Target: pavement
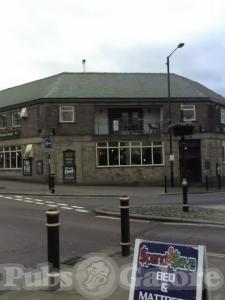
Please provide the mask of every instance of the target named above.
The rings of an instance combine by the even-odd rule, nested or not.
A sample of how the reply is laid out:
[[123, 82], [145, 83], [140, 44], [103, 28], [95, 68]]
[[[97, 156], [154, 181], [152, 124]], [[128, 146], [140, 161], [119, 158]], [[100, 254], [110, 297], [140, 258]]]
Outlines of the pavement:
[[[224, 225], [225, 227], [225, 210], [218, 209], [214, 209], [200, 206], [189, 206], [189, 211], [184, 213], [182, 205], [174, 205], [160, 205], [138, 206], [135, 205], [130, 207], [129, 212], [130, 218], [135, 219], [154, 221], [168, 222], [187, 223], [203, 224]], [[120, 217], [120, 211], [118, 207], [114, 206], [97, 207], [94, 212], [99, 215], [103, 215], [111, 217]]]
[[[81, 267], [79, 264], [82, 260], [78, 262], [78, 265], [69, 266], [64, 264], [61, 265], [61, 285], [60, 289], [53, 291], [48, 290], [46, 282], [47, 278], [45, 275], [43, 277], [32, 281], [33, 288], [34, 290], [24, 284], [26, 276], [24, 272], [24, 277], [19, 280], [15, 280], [17, 283], [18, 290], [4, 291], [0, 291], [0, 300], [41, 300], [39, 299], [47, 300], [68, 300], [74, 299], [79, 300], [88, 300], [86, 299], [97, 300], [101, 299], [110, 300], [116, 300], [129, 299], [130, 272], [133, 258], [133, 253], [127, 257], [122, 257], [118, 251], [118, 249], [111, 249], [111, 253], [107, 253], [106, 257], [104, 252], [102, 257], [103, 261], [107, 262], [111, 272], [109, 276], [113, 276], [104, 284], [101, 284], [96, 288], [90, 291], [82, 286], [87, 278], [87, 266], [89, 263], [88, 259]], [[208, 253], [208, 267], [209, 272], [216, 271], [213, 275], [218, 277], [212, 278], [212, 282], [216, 287], [211, 292], [212, 300], [224, 300], [224, 279], [223, 275], [225, 266], [221, 266], [221, 258], [212, 257]], [[41, 284], [45, 282], [45, 287]], [[101, 258], [101, 254], [98, 253], [99, 257]], [[218, 269], [214, 269], [216, 265]], [[67, 274], [67, 277], [62, 274]], [[24, 286], [21, 289], [20, 286]]]
[[[173, 195], [182, 194], [182, 188], [180, 187], [168, 188], [166, 194], [165, 191], [164, 186], [143, 186], [139, 185], [135, 186], [123, 186], [125, 185], [117, 186], [114, 185], [110, 186], [102, 185], [104, 186], [98, 186], [70, 184], [55, 184], [55, 193], [51, 193], [49, 189], [48, 184], [32, 182], [11, 180], [0, 180], [0, 193], [5, 194], [15, 194], [47, 196], [55, 195], [64, 196], [81, 196], [118, 197], [122, 195], [135, 196], [139, 197], [148, 195], [152, 196], [157, 195]], [[189, 194], [193, 194], [215, 192], [225, 192], [225, 187], [220, 188], [222, 189], [210, 188], [207, 192], [204, 186], [189, 186]]]

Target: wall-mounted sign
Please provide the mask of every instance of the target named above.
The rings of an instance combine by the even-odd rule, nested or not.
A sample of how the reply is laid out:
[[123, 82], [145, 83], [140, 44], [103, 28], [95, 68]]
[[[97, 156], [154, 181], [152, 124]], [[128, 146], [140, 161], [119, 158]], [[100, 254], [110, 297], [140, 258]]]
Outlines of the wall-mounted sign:
[[63, 152], [63, 156], [64, 166], [74, 166], [75, 164], [75, 152], [72, 150], [67, 150]]
[[208, 292], [204, 292], [204, 298], [203, 295], [203, 264], [205, 257], [205, 246], [192, 246], [173, 244], [161, 243], [137, 239], [135, 245], [131, 286], [130, 291], [129, 300], [149, 300], [165, 300], [208, 300], [209, 296]]
[[169, 161], [174, 161], [174, 154], [170, 154], [172, 155], [169, 155]]
[[19, 137], [20, 135], [20, 131], [18, 130], [8, 130], [6, 131], [0, 131], [0, 140], [1, 138], [3, 139], [8, 138], [12, 138]]
[[63, 178], [64, 182], [75, 182], [76, 180], [76, 171], [75, 166], [64, 166], [63, 169]]
[[32, 174], [32, 159], [30, 158], [27, 158], [23, 159], [23, 175], [27, 176], [31, 176]]
[[44, 139], [44, 144], [46, 153], [47, 152], [51, 152], [52, 150], [52, 141], [50, 136], [46, 136]]
[[42, 175], [43, 173], [43, 160], [37, 160], [36, 163], [36, 172], [38, 175]]

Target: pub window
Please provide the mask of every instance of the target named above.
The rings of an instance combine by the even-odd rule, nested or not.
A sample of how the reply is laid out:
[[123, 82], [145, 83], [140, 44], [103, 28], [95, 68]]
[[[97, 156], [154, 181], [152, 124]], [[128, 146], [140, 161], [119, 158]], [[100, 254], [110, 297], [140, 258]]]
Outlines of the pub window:
[[70, 123], [75, 121], [75, 119], [74, 106], [60, 106], [59, 112], [59, 116], [60, 122], [65, 123]]
[[7, 126], [7, 119], [6, 115], [0, 115], [0, 129], [5, 129]]
[[18, 169], [22, 168], [22, 161], [21, 146], [11, 146], [7, 147], [1, 147], [0, 150], [0, 169]]
[[104, 167], [118, 166], [116, 167], [123, 166], [141, 166], [164, 165], [164, 147], [162, 141], [156, 142], [151, 142], [145, 143], [139, 142], [114, 142], [96, 143], [96, 153], [97, 157], [96, 158], [97, 166], [101, 167], [106, 166]]
[[195, 121], [196, 119], [196, 114], [195, 105], [181, 105], [182, 120], [185, 121]]
[[12, 127], [19, 127], [21, 126], [21, 122], [20, 111], [15, 111], [13, 112], [12, 113]]

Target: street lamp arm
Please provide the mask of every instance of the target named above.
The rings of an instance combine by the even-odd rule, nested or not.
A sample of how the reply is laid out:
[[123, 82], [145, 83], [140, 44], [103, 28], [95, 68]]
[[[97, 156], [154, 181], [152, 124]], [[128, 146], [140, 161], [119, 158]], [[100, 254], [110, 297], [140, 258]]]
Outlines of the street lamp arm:
[[182, 43], [179, 43], [175, 49], [167, 56], [167, 64], [169, 59], [175, 51], [179, 48], [181, 48], [186, 44]]
[[167, 57], [167, 63], [169, 59], [172, 55], [178, 48], [177, 46]]

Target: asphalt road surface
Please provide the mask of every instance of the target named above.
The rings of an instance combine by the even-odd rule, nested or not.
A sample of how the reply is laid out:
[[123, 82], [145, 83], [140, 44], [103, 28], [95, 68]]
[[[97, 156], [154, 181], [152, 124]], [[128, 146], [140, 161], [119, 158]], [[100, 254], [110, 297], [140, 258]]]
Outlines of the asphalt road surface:
[[[48, 208], [55, 207], [57, 204], [60, 209], [60, 217], [61, 257], [63, 261], [74, 256], [81, 256], [90, 252], [99, 251], [112, 247], [119, 248], [120, 236], [120, 223], [119, 219], [96, 216], [93, 212], [93, 208], [97, 206], [108, 205], [118, 205], [118, 199], [108, 198], [101, 198], [97, 199], [93, 198], [49, 197], [37, 197], [17, 195], [1, 195], [0, 200], [0, 237], [1, 241], [0, 254], [0, 263], [18, 263], [26, 266], [33, 267], [37, 264], [46, 261], [46, 219], [45, 212]], [[221, 226], [191, 225], [193, 224], [174, 224], [157, 222], [139, 221], [131, 221], [131, 240], [133, 241], [138, 237], [160, 241], [193, 244], [202, 244], [207, 246], [208, 251], [223, 254], [225, 254], [225, 227]], [[223, 195], [215, 194], [213, 199], [204, 199], [204, 205], [207, 200], [207, 205], [216, 204], [221, 205]], [[144, 204], [149, 203], [149, 198], [143, 198], [137, 199], [132, 199], [131, 202]], [[155, 197], [150, 200], [160, 203], [159, 201], [164, 203], [169, 201], [168, 197]], [[194, 196], [198, 198], [191, 200], [198, 205], [203, 202], [203, 197]], [[179, 197], [172, 197], [173, 201], [178, 201]]]

